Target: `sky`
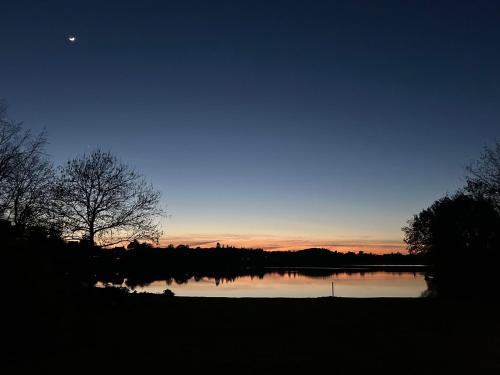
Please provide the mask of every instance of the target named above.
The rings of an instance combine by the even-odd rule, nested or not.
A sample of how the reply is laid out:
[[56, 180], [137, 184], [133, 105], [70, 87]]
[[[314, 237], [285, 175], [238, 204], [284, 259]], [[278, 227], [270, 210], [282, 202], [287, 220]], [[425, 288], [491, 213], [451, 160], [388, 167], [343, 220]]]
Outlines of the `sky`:
[[[10, 116], [36, 132], [46, 129], [50, 141], [47, 150], [56, 164], [99, 147], [111, 151], [140, 172], [162, 192], [162, 203], [170, 214], [164, 221], [163, 243], [209, 246], [216, 242], [269, 249], [295, 249], [317, 246], [340, 250], [385, 252], [404, 251], [402, 228], [411, 217], [445, 194], [455, 192], [464, 183], [464, 166], [478, 158], [484, 146], [491, 146], [500, 136], [500, 2], [490, 1], [147, 1], [4, 1], [0, 2], [0, 98], [7, 100]], [[68, 41], [69, 34], [76, 37], [74, 44]]]

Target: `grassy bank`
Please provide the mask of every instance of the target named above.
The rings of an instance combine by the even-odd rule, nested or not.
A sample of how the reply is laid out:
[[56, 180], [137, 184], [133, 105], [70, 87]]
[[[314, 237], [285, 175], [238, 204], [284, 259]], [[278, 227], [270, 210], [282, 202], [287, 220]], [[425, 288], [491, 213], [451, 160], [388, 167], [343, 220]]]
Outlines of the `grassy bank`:
[[[23, 333], [16, 338], [17, 352], [11, 356], [10, 369], [23, 369], [32, 372], [108, 372], [168, 373], [174, 369], [201, 373], [212, 369], [219, 373], [245, 374], [279, 372], [306, 373], [324, 367], [328, 373], [351, 373], [356, 372], [379, 373], [396, 372], [404, 374], [441, 373], [468, 373], [491, 374], [500, 372], [500, 304], [491, 301], [411, 299], [267, 299], [169, 298], [159, 295], [104, 295], [84, 296], [62, 305], [57, 315], [49, 318], [46, 328]], [[42, 317], [34, 317], [33, 324], [45, 324]]]

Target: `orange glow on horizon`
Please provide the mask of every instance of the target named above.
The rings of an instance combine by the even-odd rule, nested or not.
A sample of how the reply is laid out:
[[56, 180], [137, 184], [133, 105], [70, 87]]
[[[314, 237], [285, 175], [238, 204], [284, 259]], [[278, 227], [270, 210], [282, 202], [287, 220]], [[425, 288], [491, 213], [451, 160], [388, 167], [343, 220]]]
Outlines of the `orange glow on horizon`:
[[352, 251], [356, 252], [361, 251], [380, 254], [400, 252], [406, 254], [407, 252], [405, 245], [402, 241], [394, 240], [315, 240], [293, 239], [282, 239], [274, 236], [254, 235], [222, 235], [192, 234], [194, 235], [168, 236], [160, 240], [160, 246], [166, 246], [170, 244], [176, 246], [180, 244], [203, 248], [215, 247], [218, 242], [223, 245], [248, 248], [260, 248], [269, 251], [275, 251], [300, 250], [308, 248], [325, 248], [334, 251], [345, 252]]

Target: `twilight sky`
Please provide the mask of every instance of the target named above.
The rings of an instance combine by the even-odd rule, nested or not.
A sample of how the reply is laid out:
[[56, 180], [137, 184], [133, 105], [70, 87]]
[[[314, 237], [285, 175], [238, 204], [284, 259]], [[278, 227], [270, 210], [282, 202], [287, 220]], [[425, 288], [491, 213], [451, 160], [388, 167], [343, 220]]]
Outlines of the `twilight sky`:
[[[500, 136], [500, 2], [492, 1], [188, 1], [37, 1], [7, 0], [0, 2], [0, 97], [8, 100], [10, 116], [36, 131], [46, 128], [50, 139], [48, 151], [57, 163], [97, 147], [110, 150], [148, 177], [162, 193], [170, 216], [165, 222], [164, 243], [212, 244], [216, 240], [228, 244], [284, 249], [318, 246], [341, 250], [395, 251], [403, 249], [401, 229], [408, 218], [448, 192], [453, 192], [463, 184], [463, 167]], [[72, 45], [66, 38], [72, 33], [78, 38]]]

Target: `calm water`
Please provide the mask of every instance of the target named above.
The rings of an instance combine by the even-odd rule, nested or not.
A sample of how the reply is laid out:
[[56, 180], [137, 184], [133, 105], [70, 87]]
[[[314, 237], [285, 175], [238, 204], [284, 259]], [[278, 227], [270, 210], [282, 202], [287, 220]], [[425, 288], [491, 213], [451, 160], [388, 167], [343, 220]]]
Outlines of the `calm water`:
[[[190, 278], [187, 282], [179, 284], [172, 280], [166, 281], [156, 281], [143, 286], [128, 287], [133, 291], [155, 293], [161, 293], [167, 288], [171, 290], [178, 296], [231, 297], [291, 297], [298, 298], [331, 296], [333, 283], [335, 296], [346, 297], [419, 297], [427, 288], [423, 272], [393, 272], [379, 271], [375, 272], [335, 273], [328, 276], [314, 276], [306, 275], [296, 272], [272, 272], [260, 277], [256, 276], [243, 276], [232, 279], [198, 278]], [[121, 286], [127, 286], [126, 280]], [[103, 286], [102, 282], [97, 286]]]

